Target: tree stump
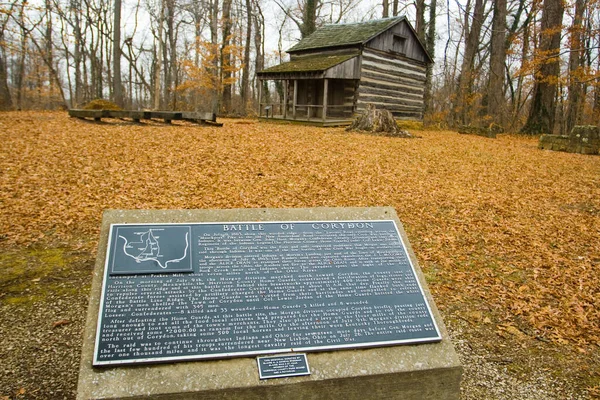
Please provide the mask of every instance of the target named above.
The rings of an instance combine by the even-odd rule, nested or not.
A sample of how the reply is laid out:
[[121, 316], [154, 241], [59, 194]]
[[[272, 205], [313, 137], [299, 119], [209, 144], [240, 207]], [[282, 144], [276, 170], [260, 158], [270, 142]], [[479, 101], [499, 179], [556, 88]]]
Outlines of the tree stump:
[[376, 109], [372, 104], [368, 104], [366, 109], [363, 114], [356, 118], [346, 131], [363, 131], [372, 133], [376, 135], [411, 138], [413, 137], [410, 133], [399, 128], [391, 112], [385, 109], [381, 110]]

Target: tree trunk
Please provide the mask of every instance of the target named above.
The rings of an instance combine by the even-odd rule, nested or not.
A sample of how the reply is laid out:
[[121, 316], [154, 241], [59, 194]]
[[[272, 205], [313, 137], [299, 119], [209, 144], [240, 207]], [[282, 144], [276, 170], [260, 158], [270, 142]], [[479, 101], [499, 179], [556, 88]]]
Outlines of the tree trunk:
[[11, 95], [8, 85], [8, 78], [6, 58], [6, 48], [7, 44], [4, 35], [9, 19], [9, 14], [14, 6], [14, 2], [2, 19], [2, 26], [0, 26], [0, 111], [12, 110], [13, 106]]
[[389, 16], [389, 0], [383, 0], [382, 3], [382, 9], [383, 7], [382, 14], [382, 18], [388, 18]]
[[[46, 49], [45, 56], [48, 61], [49, 65], [54, 65], [53, 48], [52, 33], [53, 35], [52, 12], [52, 2], [49, 0], [45, 0], [46, 26], [45, 39]], [[49, 68], [47, 76], [49, 88], [49, 95], [47, 101], [47, 107], [52, 107], [53, 103], [54, 84], [54, 80], [50, 69]]]
[[[264, 34], [264, 17], [258, 1], [253, 2], [256, 11], [254, 14], [254, 45], [256, 53], [255, 62], [255, 71], [260, 73], [264, 68], [264, 44], [263, 40]], [[257, 99], [258, 107], [261, 108], [261, 95], [263, 92], [263, 81], [256, 79], [256, 86], [255, 91], [257, 94]]]
[[244, 65], [242, 75], [241, 89], [242, 111], [245, 116], [248, 108], [250, 86], [249, 81], [250, 60], [250, 56], [252, 33], [252, 11], [251, 4], [250, 0], [245, 0], [246, 12], [247, 12], [246, 29], [246, 33], [244, 53]]
[[[430, 0], [429, 19], [429, 23], [427, 32], [425, 46], [426, 44], [426, 49], [433, 61], [435, 54], [435, 40], [436, 28], [437, 6], [437, 0]], [[424, 94], [424, 116], [433, 110], [432, 97], [432, 86], [433, 64], [428, 64], [426, 71], [426, 78]]]
[[415, 4], [416, 8], [416, 21], [415, 28], [417, 36], [422, 43], [425, 43], [425, 0], [416, 0]]
[[306, 37], [313, 33], [316, 29], [316, 18], [317, 4], [317, 0], [306, 0], [304, 6], [302, 22], [300, 29], [302, 38]]
[[165, 0], [167, 17], [166, 18], [166, 25], [167, 29], [166, 33], [166, 37], [168, 41], [168, 47], [165, 52], [165, 80], [164, 97], [166, 102], [170, 109], [177, 109], [177, 93], [175, 89], [177, 84], [176, 80], [177, 70], [177, 46], [176, 42], [175, 11], [176, 4], [174, 0]]
[[494, 3], [494, 9], [492, 25], [491, 47], [490, 52], [490, 69], [487, 90], [483, 98], [484, 113], [490, 116], [493, 122], [499, 125], [503, 126], [503, 113], [505, 102], [504, 91], [506, 51], [506, 28], [507, 6], [507, 0], [496, 0]]
[[114, 12], [113, 35], [113, 81], [112, 79], [113, 87], [113, 102], [122, 108], [124, 105], [122, 89], [121, 70], [121, 31], [120, 27], [121, 19], [121, 0], [114, 0]]
[[161, 71], [163, 47], [164, 46], [162, 34], [163, 32], [164, 8], [164, 4], [162, 0], [161, 0], [160, 5], [158, 25], [157, 32], [157, 39], [158, 41], [157, 48], [155, 48], [155, 53], [154, 90], [154, 110], [160, 110], [161, 106]]
[[564, 8], [562, 0], [544, 0], [541, 25], [539, 53], [536, 57], [540, 63], [539, 72], [535, 74], [535, 79], [530, 110], [527, 121], [521, 130], [521, 133], [530, 134], [553, 133], [555, 120], [557, 80], [560, 72], [559, 58], [561, 30]]
[[[476, 0], [473, 13], [473, 17], [470, 29], [468, 29], [467, 22], [465, 25], [467, 31], [465, 35], [465, 49], [459, 78], [458, 91], [456, 97], [456, 101], [454, 109], [455, 123], [458, 122], [458, 125], [467, 125], [469, 121], [470, 101], [469, 97], [472, 92], [472, 87], [474, 78], [473, 73], [474, 60], [480, 44], [480, 35], [483, 22], [483, 17], [485, 6], [485, 0]], [[465, 14], [465, 22], [468, 21], [468, 16]]]
[[[592, 111], [592, 118], [595, 122], [600, 120], [600, 78], [597, 78], [595, 83], [594, 90], [594, 101]], [[600, 66], [598, 70], [597, 69], [597, 74], [600, 75]]]
[[0, 34], [0, 45], [3, 48], [0, 48], [0, 110], [3, 111], [11, 110], [13, 107], [12, 100], [10, 92], [8, 85], [7, 74], [7, 66], [5, 60], [5, 53], [4, 48], [1, 44], [4, 43], [2, 39], [3, 34]]
[[25, 26], [25, 8], [26, 2], [23, 1], [19, 10], [19, 24], [21, 32], [19, 55], [17, 65], [17, 69], [15, 79], [15, 83], [17, 95], [16, 106], [17, 110], [23, 110], [23, 86], [25, 74], [25, 63], [27, 51], [27, 42], [28, 32]]
[[[517, 11], [511, 15], [513, 22], [508, 29], [506, 40], [505, 48], [509, 49], [514, 38], [518, 34], [518, 30], [522, 30], [521, 60], [527, 60], [527, 56], [529, 49], [529, 39], [530, 23], [533, 14], [533, 10], [527, 11], [525, 7], [525, 2], [521, 0], [518, 7]], [[509, 119], [511, 128], [514, 128], [515, 124], [519, 122], [519, 118], [521, 107], [521, 103], [523, 83], [523, 74], [518, 74], [516, 81], [516, 89], [514, 86], [512, 78], [508, 78], [507, 81], [511, 90], [511, 114]], [[526, 14], [525, 20], [521, 23], [521, 17], [524, 11]], [[505, 65], [508, 74], [509, 68]]]
[[222, 35], [222, 45], [220, 54], [221, 64], [221, 82], [223, 90], [222, 91], [222, 109], [226, 114], [231, 112], [232, 91], [231, 76], [232, 76], [231, 69], [231, 65], [232, 59], [229, 47], [231, 43], [231, 30], [232, 26], [231, 11], [232, 0], [223, 0], [222, 18], [223, 22]]
[[578, 124], [581, 119], [580, 112], [581, 108], [580, 106], [583, 100], [583, 89], [581, 81], [581, 72], [583, 65], [582, 32], [583, 34], [583, 16], [586, 1], [582, 0], [576, 0], [575, 5], [575, 16], [570, 31], [569, 77], [568, 88], [568, 106], [566, 118], [566, 134], [570, 133], [574, 126]]
[[71, 107], [74, 108], [78, 106], [82, 103], [83, 95], [83, 85], [81, 73], [82, 58], [82, 54], [81, 50], [82, 46], [82, 42], [81, 24], [79, 15], [80, 5], [79, 0], [71, 0], [71, 10], [73, 17], [73, 22], [75, 41], [73, 54], [74, 74], [75, 82], [74, 99], [71, 99]]
[[211, 41], [212, 45], [211, 52], [214, 52], [212, 59], [212, 71], [207, 72], [213, 76], [213, 84], [211, 97], [212, 109], [212, 113], [217, 114], [219, 111], [219, 87], [220, 75], [218, 71], [219, 63], [219, 57], [217, 56], [218, 30], [218, 22], [219, 4], [218, 0], [210, 0], [209, 21]]

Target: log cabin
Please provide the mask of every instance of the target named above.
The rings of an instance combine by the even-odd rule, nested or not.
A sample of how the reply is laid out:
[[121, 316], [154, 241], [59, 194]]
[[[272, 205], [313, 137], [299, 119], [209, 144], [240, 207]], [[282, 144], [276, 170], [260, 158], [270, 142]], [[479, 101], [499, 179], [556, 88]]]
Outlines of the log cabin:
[[265, 69], [257, 74], [259, 81], [280, 81], [280, 98], [276, 104], [259, 101], [259, 117], [263, 117], [310, 122], [322, 125], [344, 125], [350, 123], [354, 115], [363, 111], [369, 103], [388, 110], [398, 119], [422, 120], [423, 112], [426, 69], [432, 60], [410, 23], [404, 16], [357, 23], [325, 25], [289, 49], [290, 61]]

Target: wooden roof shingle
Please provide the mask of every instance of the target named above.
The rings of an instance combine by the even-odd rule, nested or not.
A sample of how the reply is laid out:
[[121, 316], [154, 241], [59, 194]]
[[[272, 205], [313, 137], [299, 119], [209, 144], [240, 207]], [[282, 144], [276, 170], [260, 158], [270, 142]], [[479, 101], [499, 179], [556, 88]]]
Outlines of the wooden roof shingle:
[[292, 47], [286, 52], [290, 53], [307, 50], [331, 47], [341, 47], [361, 44], [365, 43], [379, 34], [385, 31], [394, 25], [405, 19], [405, 16], [374, 20], [358, 23], [324, 25]]
[[351, 54], [349, 55], [339, 55], [321, 56], [309, 57], [283, 63], [266, 69], [258, 73], [259, 75], [302, 72], [322, 72], [332, 67], [357, 56], [357, 54]]

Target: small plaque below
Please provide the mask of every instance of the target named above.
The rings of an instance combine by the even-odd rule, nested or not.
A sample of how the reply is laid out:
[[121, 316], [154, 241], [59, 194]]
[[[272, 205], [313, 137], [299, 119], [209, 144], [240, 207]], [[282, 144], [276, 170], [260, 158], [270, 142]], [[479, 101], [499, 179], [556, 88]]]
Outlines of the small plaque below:
[[264, 379], [290, 377], [295, 376], [310, 375], [310, 372], [306, 354], [294, 354], [290, 355], [286, 355], [263, 357], [258, 357], [257, 359], [260, 379]]

